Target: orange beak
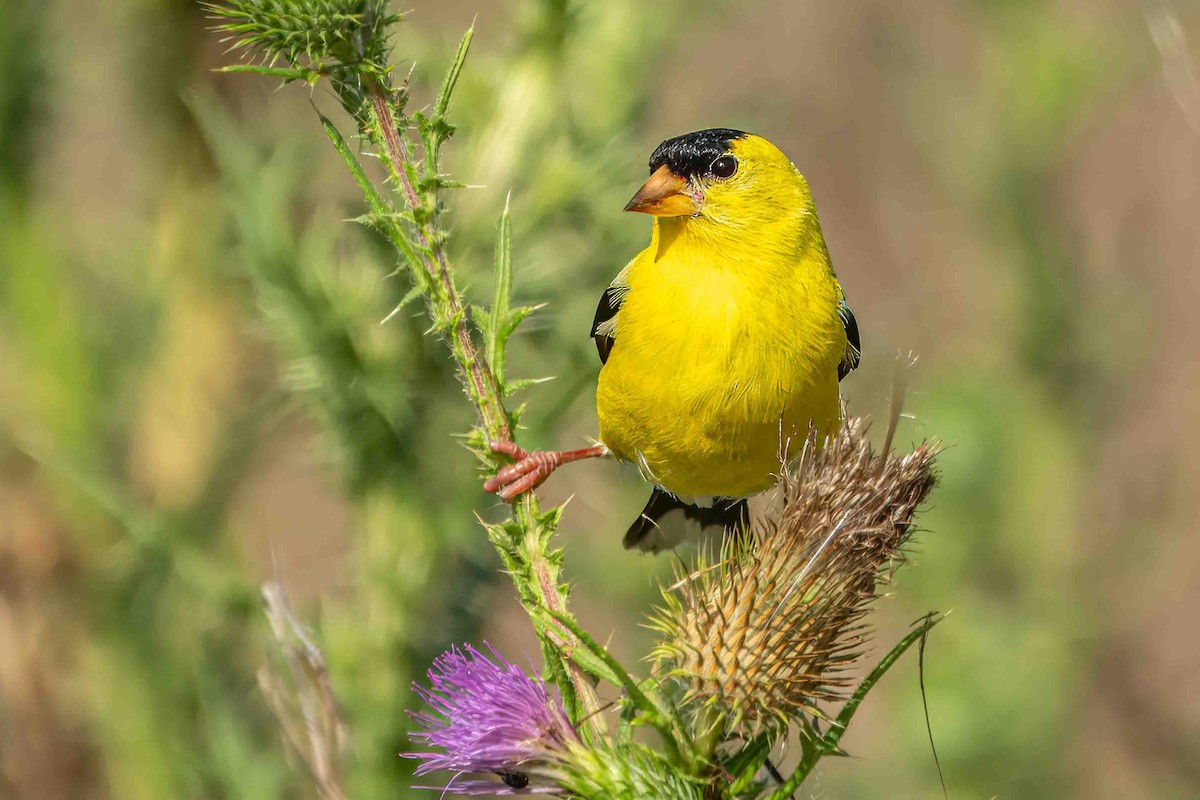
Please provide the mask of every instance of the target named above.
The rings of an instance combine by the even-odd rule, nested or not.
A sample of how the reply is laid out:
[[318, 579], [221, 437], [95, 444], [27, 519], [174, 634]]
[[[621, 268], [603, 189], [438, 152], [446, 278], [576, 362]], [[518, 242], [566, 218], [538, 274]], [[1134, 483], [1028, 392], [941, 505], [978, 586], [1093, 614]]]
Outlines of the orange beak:
[[671, 172], [665, 164], [658, 168], [627, 204], [624, 210], [633, 211], [664, 217], [672, 217], [692, 215], [699, 211], [699, 204], [695, 197], [685, 191], [688, 185], [687, 180]]

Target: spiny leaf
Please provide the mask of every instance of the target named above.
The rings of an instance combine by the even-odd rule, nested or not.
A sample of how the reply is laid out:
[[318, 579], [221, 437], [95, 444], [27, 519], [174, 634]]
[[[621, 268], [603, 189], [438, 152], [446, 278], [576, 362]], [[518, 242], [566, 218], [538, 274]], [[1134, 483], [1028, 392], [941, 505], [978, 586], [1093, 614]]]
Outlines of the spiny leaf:
[[466, 188], [467, 184], [452, 179], [444, 175], [430, 173], [422, 176], [416, 187], [422, 192], [431, 192], [446, 189], [457, 189]]
[[472, 321], [483, 337], [486, 344], [490, 337], [491, 313], [487, 307], [475, 304], [471, 304], [470, 309], [470, 314]]
[[[540, 512], [536, 512], [533, 516], [542, 534], [546, 536], [546, 541], [549, 542], [549, 536], [556, 530], [562, 519], [565, 510], [565, 506], [559, 505]], [[555, 555], [562, 551], [554, 551]]]
[[485, 355], [488, 363], [499, 382], [504, 383], [504, 347], [508, 337], [503, 333], [509, 317], [512, 283], [511, 252], [511, 227], [509, 203], [507, 199], [500, 219], [494, 258], [494, 275], [495, 287], [490, 317], [487, 327]]
[[546, 307], [546, 303], [534, 304], [536, 305], [521, 306], [511, 309], [505, 321], [504, 330], [509, 337], [520, 324], [528, 317], [534, 313]]
[[388, 315], [380, 323], [385, 324], [393, 318], [405, 307], [425, 293], [424, 287], [419, 284], [414, 284]]
[[563, 768], [560, 786], [567, 796], [582, 798], [604, 798], [608, 800], [702, 800], [721, 796], [712, 793], [709, 778], [685, 774], [679, 767], [648, 748], [636, 743], [616, 746], [606, 743], [598, 744], [574, 754], [570, 763]]
[[537, 378], [526, 378], [509, 381], [503, 383], [502, 388], [503, 393], [506, 397], [523, 390], [531, 386], [548, 382], [554, 380], [553, 376]]
[[317, 69], [300, 68], [279, 68], [268, 66], [237, 64], [218, 68], [214, 71], [225, 73], [250, 73], [280, 78], [287, 82], [302, 81], [311, 85], [316, 84], [321, 75], [321, 71]]
[[921, 619], [919, 626], [904, 637], [879, 662], [858, 687], [845, 704], [822, 741], [825, 748], [830, 751], [836, 750], [841, 738], [857, 710], [870, 691], [898, 660], [906, 650], [926, 636], [930, 630], [944, 618], [931, 613]]
[[351, 221], [377, 231], [391, 242], [400, 255], [401, 263], [388, 276], [395, 276], [407, 271], [420, 292], [428, 294], [436, 293], [438, 287], [432, 280], [426, 268], [426, 261], [423, 255], [424, 251], [414, 247], [403, 228], [398, 223], [400, 216], [395, 214], [385, 216], [369, 213], [355, 217]]
[[723, 769], [735, 778], [728, 789], [728, 795], [736, 797], [745, 792], [755, 784], [757, 774], [762, 768], [771, 750], [772, 740], [765, 734], [760, 734], [746, 743], [722, 764]]
[[[338, 129], [327, 117], [318, 113], [321, 124], [331, 142], [356, 181], [371, 211], [370, 215], [359, 217], [358, 221], [368, 224], [388, 238], [417, 274], [423, 278], [422, 259], [398, 222], [403, 217], [378, 191], [367, 175], [361, 163]], [[418, 285], [424, 285], [423, 281], [418, 278]]]
[[436, 211], [434, 207], [428, 204], [423, 204], [411, 210], [414, 222], [419, 226], [423, 226], [433, 221]]
[[474, 33], [474, 24], [465, 33], [460, 42], [450, 67], [445, 76], [437, 98], [432, 119], [436, 122], [444, 120], [457, 84], [462, 72]]
[[384, 216], [394, 213], [394, 209], [375, 188], [373, 184], [367, 176], [364, 169], [338, 129], [327, 117], [318, 113], [320, 121], [328, 137], [341, 157], [359, 186], [373, 213]]
[[[592, 676], [618, 687], [621, 683], [620, 676], [610, 668], [608, 664], [585, 647], [569, 645], [562, 648], [563, 654]], [[539, 635], [544, 636], [552, 632], [560, 630], [552, 618], [548, 617], [542, 619], [535, 619], [535, 626]]]
[[805, 754], [800, 764], [785, 784], [768, 796], [767, 800], [787, 800], [804, 781], [822, 755], [838, 755], [843, 754], [838, 746], [841, 738], [859, 707], [870, 691], [907, 650], [926, 636], [931, 628], [944, 618], [931, 613], [920, 620], [920, 626], [907, 635], [883, 658], [860, 684], [834, 721], [830, 729], [823, 737], [810, 740], [811, 745], [805, 745]]
[[644, 714], [661, 736], [673, 759], [677, 760], [681, 751], [677, 734], [683, 734], [673, 726], [674, 715], [664, 709], [662, 701], [647, 694], [638, 683], [624, 669], [608, 651], [583, 630], [573, 618], [550, 609], [545, 609], [547, 613], [574, 634], [578, 641], [607, 666], [610, 671], [619, 679], [619, 686], [624, 689], [630, 699]]

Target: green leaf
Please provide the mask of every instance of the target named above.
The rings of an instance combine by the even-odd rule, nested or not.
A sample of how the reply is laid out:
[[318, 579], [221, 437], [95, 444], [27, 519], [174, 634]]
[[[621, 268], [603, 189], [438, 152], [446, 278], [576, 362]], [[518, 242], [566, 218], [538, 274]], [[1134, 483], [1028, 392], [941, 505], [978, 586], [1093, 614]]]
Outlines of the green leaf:
[[522, 321], [541, 308], [544, 304], [511, 308], [511, 294], [513, 281], [511, 255], [511, 227], [509, 203], [507, 199], [500, 221], [494, 260], [494, 296], [490, 314], [486, 321], [480, 319], [479, 326], [485, 337], [485, 357], [506, 396], [528, 386], [549, 379], [529, 379], [506, 384], [504, 377], [505, 350], [508, 340]]
[[434, 219], [437, 210], [432, 206], [428, 204], [423, 204], [415, 208], [411, 209], [412, 218], [417, 226], [423, 226], [431, 223]]
[[856, 712], [868, 693], [910, 647], [924, 638], [933, 627], [944, 618], [931, 613], [919, 620], [919, 626], [904, 637], [892, 649], [876, 666], [860, 684], [844, 706], [821, 741], [828, 752], [836, 751], [841, 738]]
[[[621, 686], [621, 678], [605, 661], [599, 658], [586, 647], [568, 646], [563, 649], [563, 655], [574, 662], [591, 676], [617, 686]], [[557, 628], [552, 619], [539, 624], [539, 633], [545, 633], [556, 630]]]
[[395, 317], [403, 308], [425, 293], [423, 285], [415, 284], [409, 290], [386, 317], [382, 320], [380, 324], [385, 324]]
[[328, 118], [318, 113], [320, 121], [329, 139], [356, 181], [371, 211], [371, 215], [359, 220], [365, 221], [385, 235], [414, 269], [421, 269], [422, 259], [397, 221], [402, 218], [391, 205], [378, 191], [366, 173], [361, 163], [338, 129]]
[[730, 796], [736, 797], [750, 789], [756, 782], [756, 777], [769, 756], [773, 743], [767, 734], [760, 734], [744, 744], [742, 748], [730, 756], [722, 765], [723, 769], [735, 778], [726, 793]]
[[279, 68], [267, 66], [242, 64], [229, 65], [215, 69], [214, 71], [224, 73], [250, 73], [280, 78], [287, 82], [302, 81], [311, 85], [316, 84], [322, 74], [319, 70], [300, 67], [296, 68]]
[[452, 190], [468, 188], [470, 185], [464, 182], [459, 181], [443, 176], [438, 176], [433, 179], [436, 189], [445, 189]]
[[366, 174], [361, 164], [335, 125], [326, 117], [322, 114], [318, 113], [320, 121], [328, 137], [343, 160], [362, 191], [372, 211], [377, 215], [386, 216], [395, 212], [390, 205], [378, 192]]
[[805, 751], [800, 764], [785, 784], [768, 796], [767, 800], [787, 800], [802, 784], [821, 756], [840, 754], [839, 742], [857, 710], [870, 691], [887, 672], [912, 645], [924, 639], [931, 628], [944, 618], [931, 613], [918, 621], [919, 626], [908, 634], [883, 658], [860, 684], [834, 721], [830, 730], [822, 738], [809, 740], [805, 745]]
[[689, 774], [654, 751], [638, 743], [632, 743], [614, 746], [606, 741], [573, 753], [569, 763], [563, 765], [559, 771], [559, 786], [569, 797], [612, 800], [701, 800], [726, 796], [713, 793], [710, 777]]
[[485, 353], [486, 359], [498, 382], [503, 383], [504, 377], [504, 349], [508, 336], [505, 332], [509, 315], [512, 285], [511, 244], [511, 224], [509, 203], [507, 199], [500, 219], [494, 258], [494, 278], [495, 286], [490, 318], [487, 324], [486, 347]]
[[624, 689], [628, 697], [644, 714], [661, 736], [673, 759], [677, 760], [681, 751], [677, 735], [683, 736], [682, 730], [676, 731], [672, 722], [676, 717], [672, 712], [663, 708], [660, 700], [651, 698], [606, 649], [585, 632], [572, 617], [546, 608], [547, 613], [570, 631], [578, 640], [585, 647], [608, 668], [618, 680], [615, 684]]
[[483, 337], [485, 344], [489, 341], [490, 337], [491, 323], [491, 312], [487, 307], [475, 304], [470, 304], [470, 316], [476, 328]]
[[554, 380], [553, 376], [537, 378], [526, 378], [505, 382], [502, 387], [503, 394], [507, 397], [531, 386], [548, 382]]
[[[435, 124], [444, 120], [457, 84], [462, 72], [474, 33], [474, 24], [465, 33], [460, 42], [451, 65], [444, 78], [436, 101], [432, 118]], [[443, 131], [435, 129], [435, 133], [441, 135]], [[442, 139], [446, 138], [450, 135], [446, 132]]]
[[511, 310], [508, 315], [504, 329], [507, 335], [511, 335], [519, 325], [523, 321], [532, 314], [546, 307], [546, 303], [541, 303], [536, 305], [526, 306], [519, 306]]

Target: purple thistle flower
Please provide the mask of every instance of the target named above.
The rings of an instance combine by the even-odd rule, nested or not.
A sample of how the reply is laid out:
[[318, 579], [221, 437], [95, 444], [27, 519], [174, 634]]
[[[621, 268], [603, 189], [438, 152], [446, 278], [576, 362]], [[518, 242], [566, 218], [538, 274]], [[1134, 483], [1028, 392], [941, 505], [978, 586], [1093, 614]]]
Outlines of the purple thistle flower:
[[410, 738], [427, 742], [432, 752], [404, 753], [405, 757], [420, 759], [417, 776], [436, 771], [452, 771], [456, 773], [493, 773], [500, 776], [504, 783], [479, 780], [452, 783], [454, 792], [465, 794], [512, 794], [516, 790], [540, 791], [530, 785], [530, 773], [566, 746], [580, 741], [560, 704], [551, 700], [544, 681], [528, 675], [487, 646], [497, 663], [467, 644], [462, 649], [452, 648], [436, 658], [429, 671], [430, 689], [414, 685], [414, 691], [430, 706], [431, 712], [411, 714], [422, 730], [412, 733]]

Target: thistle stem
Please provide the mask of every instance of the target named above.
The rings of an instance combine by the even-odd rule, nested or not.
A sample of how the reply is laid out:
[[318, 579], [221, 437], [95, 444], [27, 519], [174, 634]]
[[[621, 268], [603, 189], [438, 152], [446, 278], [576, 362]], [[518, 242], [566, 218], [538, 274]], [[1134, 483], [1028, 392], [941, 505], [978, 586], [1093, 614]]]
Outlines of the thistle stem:
[[[526, 551], [530, 569], [535, 577], [541, 603], [548, 609], [560, 615], [566, 616], [566, 594], [559, 585], [539, 538], [538, 527], [534, 519], [532, 497], [528, 496], [520, 501], [515, 515], [526, 531]], [[547, 647], [544, 654], [545, 658], [561, 662], [566, 671], [580, 708], [580, 718], [586, 720], [588, 725], [598, 732], [604, 723], [599, 715], [600, 703], [589, 677], [569, 658], [563, 658], [556, 648]], [[561, 628], [564, 640], [578, 647], [571, 633]]]
[[[448, 322], [451, 345], [457, 356], [469, 393], [477, 408], [489, 438], [495, 441], [513, 441], [512, 431], [497, 380], [473, 340], [467, 327], [461, 296], [454, 282], [450, 266], [433, 227], [432, 220], [415, 225], [418, 241], [424, 251], [432, 255], [432, 261], [425, 257], [423, 265], [445, 301], [445, 309], [433, 308], [436, 317], [441, 312]], [[393, 173], [400, 185], [407, 205], [415, 213], [423, 204], [410, 179], [411, 156], [400, 132], [388, 90], [377, 82], [373, 82], [370, 91], [372, 110], [382, 139], [380, 143]]]
[[800, 787], [818, 761], [822, 752], [819, 745], [806, 749], [799, 765], [786, 782], [772, 793], [766, 800], [789, 800]]
[[[376, 82], [371, 87], [370, 96], [375, 117], [383, 138], [382, 142], [393, 173], [399, 182], [409, 207], [415, 210], [421, 205], [420, 199], [408, 176], [405, 166], [411, 163], [407, 148], [403, 143], [388, 95], [390, 91]], [[426, 246], [424, 226], [418, 226], [418, 234]]]
[[[431, 292], [427, 297], [433, 317], [446, 322], [451, 345], [468, 393], [480, 416], [488, 439], [493, 442], [512, 442], [513, 434], [497, 378], [473, 339], [467, 325], [461, 295], [453, 279], [453, 272], [437, 234], [433, 215], [420, 222], [417, 212], [424, 204], [409, 175], [414, 168], [411, 152], [399, 127], [389, 88], [373, 80], [369, 93], [372, 114], [379, 133], [379, 144], [409, 208], [418, 219], [414, 227], [421, 250], [422, 264], [431, 281]], [[535, 604], [527, 608], [530, 614], [536, 613], [539, 604], [565, 616], [568, 612], [566, 592], [556, 579], [557, 569], [549, 559], [537, 514], [536, 499], [527, 495], [514, 509], [514, 516], [524, 534], [521, 546], [528, 569], [534, 578]], [[550, 643], [543, 641], [543, 654], [554, 675], [561, 676], [560, 690], [579, 706], [579, 717], [589, 720], [592, 727], [601, 725], [598, 699], [587, 676], [568, 659], [564, 659]], [[562, 630], [563, 638], [573, 643], [574, 638], [569, 631]]]

